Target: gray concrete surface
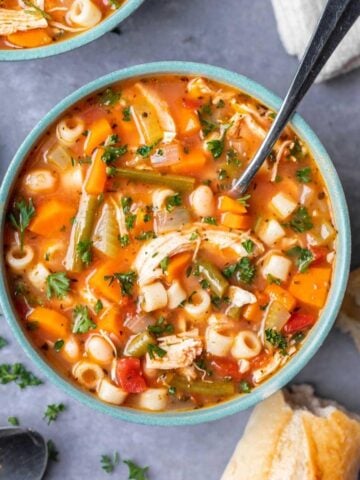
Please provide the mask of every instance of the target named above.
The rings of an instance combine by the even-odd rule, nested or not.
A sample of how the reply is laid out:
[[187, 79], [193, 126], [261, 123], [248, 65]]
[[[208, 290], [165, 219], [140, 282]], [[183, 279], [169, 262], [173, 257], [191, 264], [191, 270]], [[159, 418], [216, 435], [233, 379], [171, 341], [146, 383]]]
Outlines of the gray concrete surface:
[[[297, 64], [296, 60], [287, 56], [280, 44], [270, 3], [266, 0], [146, 0], [144, 5], [119, 27], [121, 34], [110, 33], [93, 43], [75, 51], [43, 60], [0, 65], [0, 175], [4, 173], [20, 142], [41, 117], [62, 98], [77, 88], [101, 75], [129, 65], [158, 60], [188, 60], [216, 64], [250, 76], [281, 95], [285, 92]], [[20, 391], [15, 385], [0, 386], [0, 424], [5, 424], [8, 415], [17, 415], [23, 425], [32, 426], [54, 441], [60, 453], [60, 461], [50, 467], [46, 478], [53, 480], [104, 479], [108, 477], [100, 468], [100, 455], [118, 450], [123, 458], [132, 458], [144, 465], [150, 465], [151, 480], [218, 480], [248, 418], [250, 410], [216, 422], [193, 427], [165, 428], [128, 424], [94, 412], [70, 399], [47, 381], [43, 386]], [[318, 134], [332, 157], [342, 180], [351, 212], [353, 235], [353, 266], [360, 265], [360, 220], [359, 211], [360, 189], [360, 70], [325, 84], [314, 86], [299, 110]], [[360, 411], [360, 381], [359, 356], [350, 340], [335, 330], [296, 380], [314, 382], [320, 394], [334, 398], [350, 408]], [[0, 363], [22, 361], [40, 376], [44, 377], [27, 359], [11, 335], [4, 318], [0, 318], [0, 332], [11, 344], [0, 352]], [[63, 401], [69, 407], [56, 423], [47, 426], [42, 417], [46, 404]], [[110, 478], [127, 479], [126, 469], [122, 467]]]

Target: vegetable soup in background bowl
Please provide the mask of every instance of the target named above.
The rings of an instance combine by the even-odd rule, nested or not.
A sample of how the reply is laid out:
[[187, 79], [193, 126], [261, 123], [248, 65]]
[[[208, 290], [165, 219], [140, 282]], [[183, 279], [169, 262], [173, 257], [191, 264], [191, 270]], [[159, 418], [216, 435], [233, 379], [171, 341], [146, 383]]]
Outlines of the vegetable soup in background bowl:
[[55, 0], [4, 0], [0, 9], [0, 61], [26, 60], [36, 58], [41, 58], [62, 53], [82, 46], [96, 39], [114, 28], [140, 6], [144, 0], [73, 0], [62, 2]]
[[329, 332], [341, 304], [349, 270], [350, 234], [347, 206], [337, 174], [322, 144], [298, 114], [284, 131], [267, 162], [254, 179], [246, 195], [233, 200], [228, 193], [232, 180], [240, 174], [259, 146], [274, 117], [281, 100], [261, 86], [244, 77], [216, 67], [182, 62], [166, 62], [131, 67], [98, 79], [66, 98], [33, 129], [16, 154], [1, 187], [2, 263], [1, 303], [5, 314], [21, 346], [52, 381], [83, 403], [118, 418], [141, 423], [164, 425], [193, 424], [217, 419], [254, 405], [290, 381], [313, 356]]

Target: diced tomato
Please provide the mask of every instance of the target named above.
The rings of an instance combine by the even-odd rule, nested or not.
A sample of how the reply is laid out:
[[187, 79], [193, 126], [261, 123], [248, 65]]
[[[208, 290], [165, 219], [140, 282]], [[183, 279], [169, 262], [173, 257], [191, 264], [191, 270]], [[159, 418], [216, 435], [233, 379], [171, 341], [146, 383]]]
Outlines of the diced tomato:
[[186, 98], [183, 98], [183, 103], [184, 107], [191, 109], [197, 110], [201, 106], [203, 102], [200, 100], [199, 100], [188, 98], [184, 97]]
[[323, 246], [311, 246], [310, 249], [313, 255], [314, 259], [311, 263], [311, 266], [315, 266], [318, 265], [323, 262], [326, 258], [326, 257], [329, 252], [328, 248]]
[[231, 377], [237, 381], [242, 380], [243, 376], [239, 371], [238, 363], [234, 360], [225, 358], [218, 357], [214, 357], [211, 363], [211, 367], [214, 369], [218, 376], [223, 377]]
[[285, 325], [283, 329], [285, 333], [290, 334], [295, 333], [304, 329], [309, 328], [314, 324], [316, 320], [315, 316], [311, 314], [299, 313], [293, 313]]
[[122, 358], [118, 360], [117, 364], [116, 373], [117, 379], [123, 390], [129, 393], [140, 393], [146, 390], [147, 386], [141, 369], [140, 359], [136, 358], [128, 357], [130, 358]]

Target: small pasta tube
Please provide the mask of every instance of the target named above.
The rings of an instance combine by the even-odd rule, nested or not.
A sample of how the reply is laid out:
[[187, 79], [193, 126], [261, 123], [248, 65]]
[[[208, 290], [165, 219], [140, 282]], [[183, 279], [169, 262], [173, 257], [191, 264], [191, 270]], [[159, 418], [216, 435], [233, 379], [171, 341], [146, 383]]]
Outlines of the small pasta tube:
[[167, 292], [162, 283], [158, 282], [153, 283], [142, 287], [141, 291], [142, 299], [142, 309], [146, 312], [151, 312], [158, 309], [162, 308], [166, 306], [168, 302]]
[[73, 24], [79, 25], [83, 27], [89, 28], [93, 27], [98, 23], [99, 23], [102, 17], [102, 14], [98, 7], [90, 0], [75, 0], [72, 4], [66, 16], [66, 20]]
[[262, 345], [260, 340], [257, 335], [253, 332], [249, 330], [245, 330], [238, 333], [235, 338], [231, 351], [232, 356], [237, 359], [249, 359], [254, 357], [258, 355], [262, 349]]
[[187, 296], [187, 295], [185, 291], [182, 287], [179, 281], [174, 281], [171, 285], [167, 291], [168, 301], [168, 305], [167, 305], [169, 309], [176, 309], [182, 302], [186, 300]]
[[27, 273], [28, 278], [32, 285], [36, 288], [41, 291], [44, 291], [46, 287], [46, 281], [48, 276], [50, 275], [50, 272], [43, 263], [38, 263], [30, 270]]
[[67, 146], [72, 146], [76, 141], [80, 137], [84, 130], [84, 122], [81, 118], [77, 117], [70, 118], [64, 119], [59, 122], [56, 128], [56, 135], [60, 143], [61, 143]]
[[227, 336], [220, 334], [214, 327], [210, 326], [206, 329], [205, 338], [206, 344], [206, 348], [207, 352], [211, 354], [216, 356], [223, 357], [228, 355], [230, 351], [234, 341], [233, 337]]
[[100, 380], [102, 380], [104, 376], [104, 372], [102, 368], [98, 365], [94, 363], [87, 361], [80, 361], [73, 366], [72, 373], [74, 377], [80, 384], [88, 389], [95, 389], [97, 386]]
[[30, 172], [25, 176], [24, 183], [25, 187], [29, 192], [34, 193], [48, 193], [54, 190], [56, 186], [57, 182], [57, 177], [51, 172], [47, 169], [43, 168], [44, 169], [37, 169]]
[[125, 391], [111, 383], [108, 379], [104, 378], [100, 380], [97, 386], [97, 393], [99, 398], [105, 402], [117, 405], [121, 405], [125, 400], [128, 394]]
[[205, 318], [209, 313], [211, 305], [211, 300], [209, 294], [204, 290], [199, 290], [192, 295], [192, 303], [185, 303], [184, 309], [189, 316], [196, 320], [201, 320]]
[[156, 211], [163, 209], [167, 198], [171, 196], [175, 195], [175, 191], [170, 189], [157, 189], [153, 192], [152, 196], [152, 200], [153, 208]]
[[137, 402], [137, 406], [140, 408], [153, 411], [160, 411], [165, 409], [167, 404], [168, 398], [168, 393], [166, 388], [150, 388], [143, 392], [138, 395], [136, 400]]
[[81, 355], [80, 346], [79, 342], [74, 336], [70, 336], [65, 342], [63, 347], [61, 350], [62, 355], [64, 356], [66, 360], [73, 363], [78, 361]]
[[14, 244], [9, 249], [6, 254], [6, 260], [11, 269], [19, 271], [26, 269], [32, 262], [34, 258], [34, 252], [33, 248], [28, 245], [24, 245], [21, 252], [19, 245]]
[[190, 197], [190, 202], [193, 210], [196, 215], [203, 217], [212, 216], [214, 212], [215, 208], [215, 204], [214, 195], [210, 187], [205, 185], [201, 185], [196, 188], [193, 192]]
[[113, 359], [116, 354], [116, 348], [112, 341], [105, 335], [97, 334], [92, 334], [87, 340], [85, 345], [85, 349], [89, 356], [93, 359], [98, 363], [105, 365], [111, 363]]

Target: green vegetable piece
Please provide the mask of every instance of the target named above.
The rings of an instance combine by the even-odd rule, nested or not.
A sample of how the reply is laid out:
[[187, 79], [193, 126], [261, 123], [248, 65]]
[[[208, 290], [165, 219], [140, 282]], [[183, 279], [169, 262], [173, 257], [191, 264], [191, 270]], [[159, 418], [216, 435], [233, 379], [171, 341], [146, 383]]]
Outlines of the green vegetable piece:
[[300, 273], [302, 273], [305, 272], [314, 259], [314, 257], [311, 251], [305, 248], [303, 248], [299, 246], [295, 246], [287, 251], [286, 254], [288, 255], [296, 258], [296, 264]]
[[127, 356], [136, 357], [142, 357], [147, 353], [149, 344], [156, 344], [155, 340], [147, 330], [143, 332], [139, 333], [131, 338], [126, 347], [124, 354]]
[[50, 438], [47, 443], [48, 453], [48, 457], [50, 461], [57, 462], [58, 460], [59, 453], [54, 443]]
[[268, 343], [274, 347], [279, 349], [280, 353], [283, 355], [287, 355], [287, 350], [288, 344], [286, 338], [279, 332], [275, 329], [273, 328], [269, 328], [265, 330], [265, 338]]
[[218, 268], [210, 262], [203, 259], [197, 262], [200, 274], [206, 279], [212, 292], [218, 297], [223, 297], [229, 285], [228, 281], [226, 280]]
[[233, 382], [220, 381], [208, 382], [210, 381], [205, 382], [200, 380], [196, 380], [191, 382], [187, 381], [184, 377], [177, 375], [176, 374], [170, 382], [171, 386], [176, 388], [177, 391], [193, 394], [208, 396], [230, 396], [235, 394], [235, 387]]

